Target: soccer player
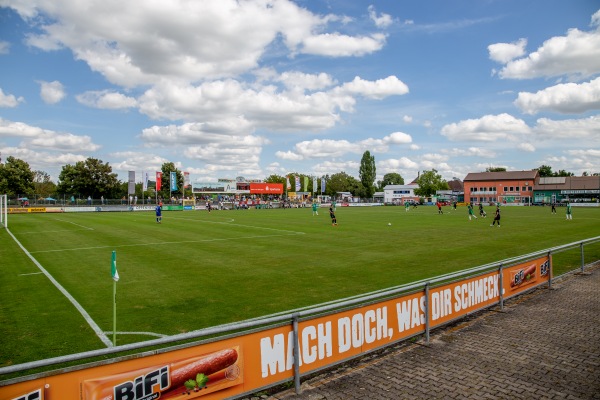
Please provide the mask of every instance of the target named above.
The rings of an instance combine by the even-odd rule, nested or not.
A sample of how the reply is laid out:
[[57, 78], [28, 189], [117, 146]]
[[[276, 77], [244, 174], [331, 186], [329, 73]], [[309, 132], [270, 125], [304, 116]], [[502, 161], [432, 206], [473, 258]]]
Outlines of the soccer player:
[[471, 216], [472, 217], [476, 219], [478, 218], [474, 215], [473, 210], [473, 208], [471, 204], [468, 204], [468, 212], [469, 220], [471, 220]]
[[437, 204], [438, 210], [438, 214], [443, 214], [442, 207], [441, 203], [438, 200]]
[[161, 204], [159, 204], [155, 207], [156, 221], [156, 222], [160, 224], [162, 220], [162, 209]]
[[337, 224], [337, 220], [334, 211], [333, 207], [332, 205], [329, 209], [330, 215], [332, 222], [332, 226], [336, 226]]
[[483, 208], [483, 204], [481, 203], [479, 203], [479, 211], [480, 217], [486, 217], [486, 213]]
[[551, 212], [552, 214], [556, 214], [555, 202], [552, 202], [551, 205]]
[[410, 209], [410, 203], [407, 201], [405, 201], [405, 212], [408, 212]]
[[313, 216], [316, 215], [318, 216], [318, 206], [317, 202], [313, 202], [312, 207], [312, 214]]
[[568, 220], [572, 220], [572, 211], [570, 202], [567, 202], [566, 205], [566, 219]]
[[501, 207], [497, 206], [493, 222], [490, 226], [493, 226], [496, 222], [497, 220], [498, 226], [499, 228], [500, 226], [500, 208]]

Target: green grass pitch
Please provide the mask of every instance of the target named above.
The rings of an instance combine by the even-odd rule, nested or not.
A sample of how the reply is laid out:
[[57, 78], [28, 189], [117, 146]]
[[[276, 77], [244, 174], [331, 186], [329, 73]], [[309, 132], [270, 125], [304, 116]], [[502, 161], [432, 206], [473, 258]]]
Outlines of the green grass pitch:
[[[421, 206], [406, 212], [404, 207], [337, 207], [338, 226], [332, 226], [327, 208], [321, 208], [317, 217], [309, 209], [163, 212], [163, 224], [156, 224], [153, 212], [33, 214], [8, 216], [9, 230], [46, 271], [71, 295], [105, 332], [112, 331], [112, 280], [110, 274], [111, 252], [116, 249], [120, 280], [117, 284], [117, 317], [118, 345], [156, 338], [145, 333], [170, 335], [326, 302], [420, 280], [600, 235], [600, 208], [573, 208], [573, 220], [567, 222], [563, 207], [553, 216], [548, 207], [502, 207], [501, 227], [490, 227], [494, 208], [486, 206], [488, 217], [469, 221], [466, 206], [454, 211], [448, 206], [440, 216], [435, 206]], [[16, 244], [5, 229], [0, 229], [0, 334], [2, 338], [0, 366], [4, 366], [104, 347], [82, 316]], [[579, 267], [579, 249], [556, 255], [554, 264], [558, 272]], [[600, 259], [599, 243], [585, 247], [587, 261]]]

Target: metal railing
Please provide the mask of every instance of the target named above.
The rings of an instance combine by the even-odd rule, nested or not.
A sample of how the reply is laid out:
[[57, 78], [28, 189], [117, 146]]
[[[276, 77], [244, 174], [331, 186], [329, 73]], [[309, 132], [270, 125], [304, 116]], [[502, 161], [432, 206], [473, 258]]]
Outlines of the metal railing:
[[[581, 272], [585, 271], [584, 246], [600, 242], [600, 236], [578, 241], [482, 265], [472, 268], [425, 279], [411, 283], [316, 305], [233, 323], [225, 324], [181, 334], [135, 343], [24, 363], [0, 368], [0, 376], [28, 370], [114, 354], [129, 352], [140, 349], [166, 345], [198, 339], [208, 338], [212, 341], [228, 337], [233, 337], [245, 334], [249, 332], [283, 325], [292, 325], [296, 336], [299, 321], [305, 320], [360, 306], [401, 294], [422, 290], [426, 292], [431, 288], [463, 278], [486, 272], [497, 270], [501, 273], [503, 268], [537, 258], [579, 248], [581, 260]], [[142, 357], [171, 351], [173, 348], [161, 348], [127, 356], [129, 358]], [[0, 381], [0, 386], [20, 381], [32, 379], [50, 374], [42, 372], [36, 375]], [[299, 369], [295, 365], [294, 380], [298, 392], [300, 375]], [[501, 294], [499, 302], [483, 308], [487, 308], [497, 305], [503, 307], [504, 298]], [[429, 338], [429, 318], [426, 318], [425, 337]], [[181, 344], [178, 348], [197, 345], [199, 342]], [[75, 366], [68, 369], [83, 369], [83, 366]], [[558, 278], [554, 277], [548, 280], [548, 285], [552, 285], [552, 280]], [[85, 368], [89, 368], [93, 364], [86, 364]], [[52, 375], [61, 371], [53, 371]], [[106, 360], [100, 362], [105, 364]], [[542, 284], [531, 287], [538, 287]]]

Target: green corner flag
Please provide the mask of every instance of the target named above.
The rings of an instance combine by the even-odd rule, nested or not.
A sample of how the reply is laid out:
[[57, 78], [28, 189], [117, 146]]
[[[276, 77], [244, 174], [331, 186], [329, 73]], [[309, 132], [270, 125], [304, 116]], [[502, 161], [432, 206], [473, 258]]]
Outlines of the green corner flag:
[[113, 251], [112, 253], [111, 272], [112, 277], [116, 283], [119, 279], [119, 275], [117, 270], [116, 261], [116, 251]]
[[113, 346], [116, 346], [116, 288], [116, 284], [119, 279], [119, 275], [117, 270], [116, 261], [116, 251], [113, 251], [112, 254], [111, 269], [111, 273], [113, 280]]

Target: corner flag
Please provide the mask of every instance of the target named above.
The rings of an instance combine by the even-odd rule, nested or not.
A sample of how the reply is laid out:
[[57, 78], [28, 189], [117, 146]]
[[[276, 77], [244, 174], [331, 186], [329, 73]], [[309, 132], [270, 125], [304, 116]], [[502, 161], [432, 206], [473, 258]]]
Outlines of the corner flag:
[[119, 279], [119, 275], [117, 270], [116, 259], [116, 251], [113, 251], [112, 253], [111, 272], [112, 277], [115, 282], [117, 282]]

